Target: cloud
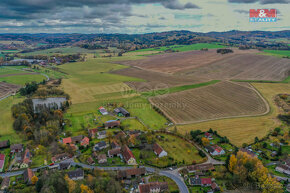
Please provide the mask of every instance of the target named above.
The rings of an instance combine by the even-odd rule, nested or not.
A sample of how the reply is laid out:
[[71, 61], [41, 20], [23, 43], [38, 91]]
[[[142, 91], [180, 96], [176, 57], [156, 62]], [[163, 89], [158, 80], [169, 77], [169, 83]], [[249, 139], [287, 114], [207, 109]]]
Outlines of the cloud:
[[183, 10], [186, 9], [199, 9], [201, 8], [196, 5], [192, 3], [181, 4], [179, 1], [173, 0], [166, 0], [161, 3], [164, 7], [165, 7], [169, 9]]
[[290, 3], [290, 0], [228, 0], [228, 2], [233, 3], [257, 3], [257, 2], [261, 4], [286, 4]]

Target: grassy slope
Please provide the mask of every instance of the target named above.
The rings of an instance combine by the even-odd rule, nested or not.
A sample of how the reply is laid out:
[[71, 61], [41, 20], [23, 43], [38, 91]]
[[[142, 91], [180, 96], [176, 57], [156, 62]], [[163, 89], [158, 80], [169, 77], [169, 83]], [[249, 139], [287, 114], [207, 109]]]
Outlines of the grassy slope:
[[20, 85], [25, 85], [25, 83], [31, 82], [33, 81], [40, 82], [47, 79], [46, 78], [46, 77], [42, 75], [36, 74], [33, 74], [29, 75], [22, 75], [12, 76], [4, 77], [0, 77], [0, 82], [2, 81], [6, 81], [4, 82]]
[[268, 55], [280, 56], [281, 57], [286, 56], [290, 57], [290, 50], [263, 50], [263, 52], [264, 52]]
[[170, 49], [174, 50], [175, 51], [181, 51], [179, 52], [194, 50], [199, 50], [203, 48], [213, 49], [216, 48], [223, 48], [224, 46], [212, 43], [213, 44], [205, 43], [196, 43], [198, 44], [186, 45], [178, 45], [166, 46], [155, 48], [150, 48], [144, 49], [133, 51], [131, 52], [136, 52], [153, 51], [164, 51]]
[[227, 136], [234, 145], [240, 146], [244, 143], [251, 143], [256, 136], [260, 138], [264, 137], [268, 132], [269, 130], [274, 128], [280, 124], [276, 117], [278, 113], [278, 109], [273, 100], [274, 96], [280, 93], [285, 93], [289, 92], [290, 88], [290, 84], [276, 83], [251, 83], [264, 97], [269, 103], [271, 107], [271, 112], [264, 116], [251, 117], [239, 118], [225, 119], [205, 122], [187, 125], [178, 126], [178, 131], [184, 134], [188, 133], [192, 130], [196, 130], [199, 129], [205, 131], [211, 128], [218, 131], [219, 134], [223, 136]]
[[102, 51], [100, 50], [88, 50], [83, 48], [77, 47], [64, 47], [60, 48], [54, 48], [42, 50], [32, 52], [24, 53], [20, 54], [25, 56], [30, 55], [45, 55], [62, 54], [67, 54], [84, 53], [98, 53]]
[[13, 96], [0, 101], [0, 140], [5, 140], [9, 139], [12, 143], [20, 143], [22, 140], [20, 136], [14, 131], [12, 127], [13, 123], [13, 119], [11, 115], [11, 108], [13, 104], [16, 104], [22, 101], [23, 99], [22, 97], [14, 96]]
[[[127, 95], [123, 93], [123, 89], [131, 89], [122, 82], [129, 81], [143, 81], [143, 80], [135, 78], [111, 74], [108, 72], [115, 70], [126, 68], [126, 66], [115, 64], [112, 63], [121, 59], [125, 60], [141, 58], [139, 57], [130, 56], [130, 57], [103, 58], [91, 59], [85, 62], [77, 63], [70, 63], [60, 66], [61, 69], [69, 74], [67, 79], [63, 79], [63, 86], [65, 91], [71, 96], [73, 104], [68, 112], [73, 125], [73, 127], [79, 127], [83, 124], [87, 125], [88, 121], [85, 117], [91, 113], [97, 113], [97, 108], [109, 102], [111, 103], [124, 104], [127, 109], [131, 112], [132, 116], [137, 116], [147, 124], [151, 128], [157, 129], [164, 126], [166, 122], [166, 119], [153, 110], [149, 102], [144, 98], [132, 95], [127, 96]], [[138, 124], [136, 123], [131, 123], [132, 127]], [[126, 102], [130, 101], [130, 103]]]

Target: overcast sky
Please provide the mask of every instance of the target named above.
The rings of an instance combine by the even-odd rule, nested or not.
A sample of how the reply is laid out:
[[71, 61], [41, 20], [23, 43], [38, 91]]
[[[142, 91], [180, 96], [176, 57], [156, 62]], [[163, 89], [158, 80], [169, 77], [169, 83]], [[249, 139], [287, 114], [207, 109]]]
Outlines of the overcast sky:
[[[0, 33], [90, 33], [142, 33], [157, 32], [173, 30], [188, 30], [198, 32], [238, 30], [264, 30], [269, 31], [290, 30], [290, 0], [0, 0]], [[278, 21], [267, 23], [249, 23], [249, 9], [263, 9], [274, 8], [278, 10]]]

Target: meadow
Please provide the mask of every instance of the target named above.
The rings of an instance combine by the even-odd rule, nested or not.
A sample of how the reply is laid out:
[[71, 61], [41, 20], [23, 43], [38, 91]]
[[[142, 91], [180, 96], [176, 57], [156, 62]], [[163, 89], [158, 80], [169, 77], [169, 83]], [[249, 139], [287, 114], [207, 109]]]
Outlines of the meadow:
[[153, 48], [139, 49], [141, 50], [131, 51], [133, 52], [137, 52], [154, 51], [161, 51], [163, 52], [169, 49], [172, 49], [173, 51], [177, 51], [181, 52], [195, 50], [199, 50], [203, 48], [214, 49], [218, 48], [222, 48], [225, 46], [215, 43], [196, 43], [198, 44], [184, 45], [178, 45], [166, 46]]
[[90, 50], [78, 47], [74, 47], [68, 46], [70, 47], [65, 47], [53, 48], [49, 49], [41, 50], [25, 53], [21, 53], [21, 55], [25, 56], [38, 55], [47, 55], [49, 56], [57, 54], [67, 55], [72, 54], [81, 53], [79, 54], [92, 53], [100, 53], [104, 51], [102, 50]]
[[290, 84], [278, 83], [251, 83], [261, 94], [265, 98], [269, 104], [271, 109], [269, 113], [263, 116], [258, 116], [238, 118], [234, 118], [224, 119], [193, 124], [177, 126], [179, 132], [183, 134], [188, 135], [191, 130], [198, 130], [206, 131], [210, 128], [217, 131], [222, 136], [227, 136], [234, 145], [240, 146], [244, 143], [252, 143], [255, 137], [261, 138], [265, 136], [272, 129], [280, 125], [280, 122], [277, 118], [279, 111], [273, 100], [276, 95], [281, 93], [285, 93], [289, 92], [290, 88]]
[[11, 143], [21, 143], [23, 139], [22, 138], [22, 137], [17, 134], [13, 128], [13, 122], [14, 120], [11, 115], [11, 108], [13, 105], [18, 103], [22, 101], [25, 98], [18, 96], [20, 95], [15, 95], [17, 96], [12, 96], [0, 101], [0, 141], [9, 139]]
[[288, 50], [264, 50], [262, 51], [266, 53], [264, 54], [276, 56], [283, 57], [283, 56], [290, 57], [290, 51]]
[[31, 74], [29, 75], [18, 75], [12, 76], [0, 77], [0, 83], [1, 81], [5, 81], [5, 82], [19, 85], [23, 85], [24, 86], [25, 84], [33, 81], [40, 82], [47, 79], [46, 78], [46, 77], [42, 75], [38, 74]]

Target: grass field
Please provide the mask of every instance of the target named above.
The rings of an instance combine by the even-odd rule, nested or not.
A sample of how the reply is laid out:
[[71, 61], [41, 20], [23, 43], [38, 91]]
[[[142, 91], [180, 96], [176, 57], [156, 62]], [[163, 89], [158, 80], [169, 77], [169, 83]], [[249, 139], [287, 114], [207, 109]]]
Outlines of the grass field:
[[280, 56], [281, 57], [286, 56], [290, 57], [290, 50], [263, 50], [263, 52], [264, 52], [268, 55]]
[[31, 82], [33, 81], [40, 82], [47, 79], [46, 78], [46, 77], [42, 75], [36, 74], [32, 74], [30, 75], [19, 75], [3, 77], [0, 77], [0, 82], [2, 81], [6, 81], [4, 82], [20, 85], [25, 85], [25, 83]]
[[196, 43], [198, 44], [186, 45], [178, 45], [166, 46], [154, 48], [141, 49], [139, 50], [133, 51], [131, 52], [136, 52], [153, 51], [164, 51], [170, 49], [181, 52], [186, 51], [195, 50], [199, 50], [203, 48], [213, 49], [217, 48], [221, 48], [225, 47], [223, 45], [219, 45], [215, 43]]
[[273, 99], [275, 95], [282, 93], [289, 93], [290, 88], [290, 84], [276, 83], [251, 83], [264, 97], [268, 102], [272, 110], [267, 115], [254, 117], [236, 118], [229, 119], [225, 119], [200, 123], [178, 126], [178, 131], [184, 134], [188, 134], [191, 130], [195, 130], [199, 129], [203, 131], [207, 131], [210, 128], [217, 130], [219, 134], [223, 136], [227, 136], [234, 145], [240, 146], [244, 143], [249, 143], [253, 142], [255, 137], [262, 138], [267, 134], [270, 129], [274, 129], [275, 127], [280, 125], [280, 121], [277, 120], [277, 116], [279, 111], [278, 107], [275, 105]]
[[17, 69], [6, 67], [0, 67], [0, 77], [1, 75], [12, 74], [22, 73], [24, 72]]
[[27, 56], [30, 55], [48, 55], [48, 56], [56, 54], [62, 54], [64, 55], [81, 53], [99, 53], [103, 51], [101, 50], [90, 50], [78, 47], [62, 47], [58, 48], [53, 48], [44, 50], [34, 51], [35, 52], [22, 53], [21, 55]]
[[12, 96], [5, 99], [1, 101], [0, 102], [0, 140], [8, 140], [8, 138], [11, 142], [12, 143], [18, 143], [22, 142], [22, 138], [15, 132], [12, 126], [14, 121], [11, 115], [11, 108], [13, 104], [16, 104], [22, 101], [23, 99], [23, 98], [16, 95], [17, 96]]
[[168, 154], [168, 156], [172, 157], [175, 161], [179, 162], [183, 162], [183, 160], [186, 165], [194, 163], [192, 162], [200, 163], [204, 161], [202, 157], [199, 156], [198, 151], [193, 145], [177, 137], [165, 134], [157, 134], [162, 137], [156, 141]]

